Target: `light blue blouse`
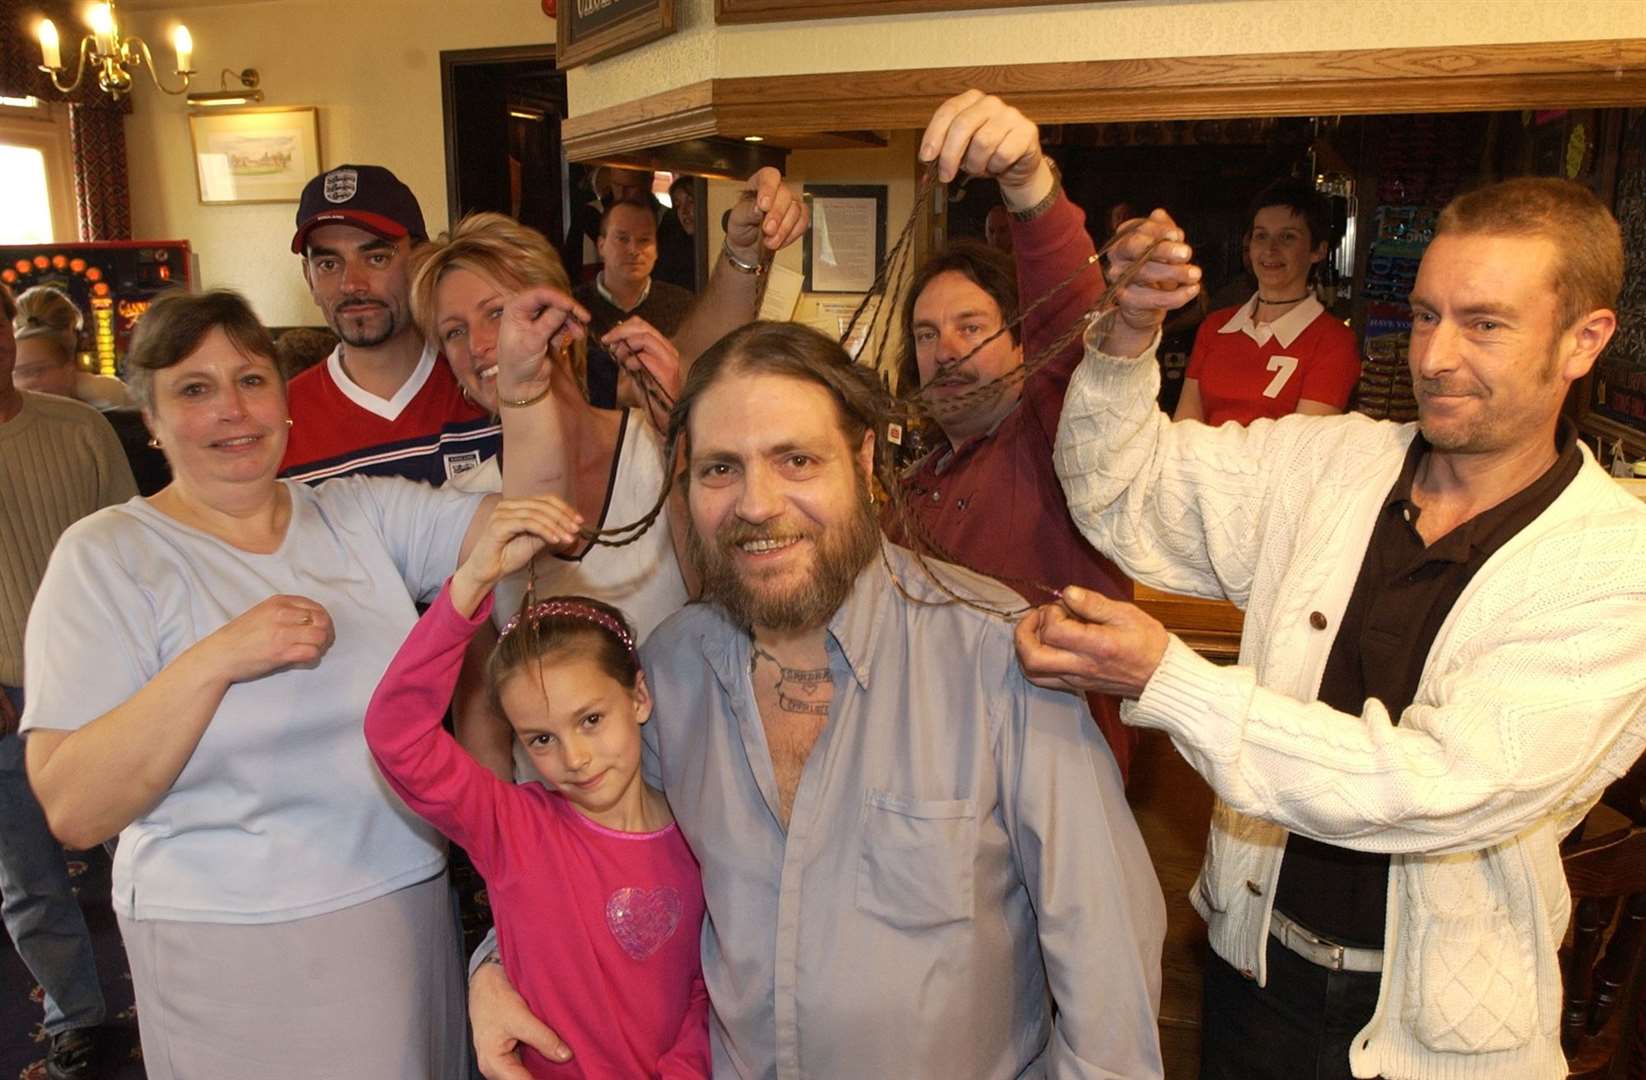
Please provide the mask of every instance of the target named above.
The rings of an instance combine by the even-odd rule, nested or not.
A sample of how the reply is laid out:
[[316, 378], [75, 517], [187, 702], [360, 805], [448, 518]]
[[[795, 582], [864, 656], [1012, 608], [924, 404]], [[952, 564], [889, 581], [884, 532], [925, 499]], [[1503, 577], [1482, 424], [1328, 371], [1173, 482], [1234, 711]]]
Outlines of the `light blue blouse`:
[[230, 688], [190, 759], [164, 799], [122, 831], [113, 870], [114, 907], [126, 918], [241, 923], [284, 922], [354, 906], [440, 872], [445, 842], [392, 795], [373, 765], [361, 732], [365, 708], [384, 670], [418, 617], [414, 601], [432, 599], [450, 573], [481, 497], [395, 478], [344, 477], [313, 488], [285, 480], [293, 510], [284, 541], [274, 554], [248, 553], [169, 518], [140, 498], [92, 514], [65, 532], [53, 555], [31, 612], [25, 642], [26, 729], [76, 730], [122, 703], [189, 647], [272, 594], [298, 594], [322, 604], [335, 622], [337, 641], [314, 668], [288, 668]]

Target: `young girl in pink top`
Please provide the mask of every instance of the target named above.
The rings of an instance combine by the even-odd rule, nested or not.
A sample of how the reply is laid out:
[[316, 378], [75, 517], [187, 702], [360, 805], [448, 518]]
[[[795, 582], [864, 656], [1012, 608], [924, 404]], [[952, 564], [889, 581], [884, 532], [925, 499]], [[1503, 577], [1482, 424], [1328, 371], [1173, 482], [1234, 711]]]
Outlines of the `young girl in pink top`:
[[490, 617], [492, 587], [545, 544], [569, 543], [577, 520], [558, 499], [520, 499], [500, 503], [484, 536], [404, 642], [373, 696], [365, 718], [366, 740], [384, 776], [408, 806], [466, 849], [487, 883], [505, 970], [532, 1010], [577, 1050], [570, 1063], [554, 1064], [523, 1045], [523, 1062], [534, 1077], [709, 1077], [708, 1002], [699, 959], [699, 934], [704, 907], [698, 868], [662, 796], [640, 776], [641, 728], [651, 713], [651, 700], [626, 621], [614, 607], [581, 597], [560, 597], [528, 604], [506, 627], [487, 667], [489, 692], [537, 767], [556, 789], [504, 783], [468, 755], [441, 726], [470, 637]]

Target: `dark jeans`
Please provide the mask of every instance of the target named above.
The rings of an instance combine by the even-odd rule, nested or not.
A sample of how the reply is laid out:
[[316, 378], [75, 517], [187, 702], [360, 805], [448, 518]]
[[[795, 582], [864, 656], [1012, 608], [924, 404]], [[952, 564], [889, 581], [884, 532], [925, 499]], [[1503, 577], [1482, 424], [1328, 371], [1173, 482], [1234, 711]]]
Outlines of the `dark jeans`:
[[1213, 953], [1209, 953], [1203, 984], [1201, 1080], [1351, 1080], [1348, 1047], [1375, 1012], [1380, 980], [1379, 973], [1335, 972], [1312, 964], [1270, 938], [1267, 950], [1267, 986], [1261, 988]]
[[[104, 1021], [105, 1007], [95, 965], [89, 933], [68, 876], [63, 850], [49, 831], [43, 813], [28, 784], [23, 765], [23, 744], [17, 735], [0, 736], [0, 916], [20, 955], [44, 991], [44, 1028], [49, 1035], [71, 1028], [96, 1026]], [[22, 694], [13, 687], [2, 688], [21, 712]]]

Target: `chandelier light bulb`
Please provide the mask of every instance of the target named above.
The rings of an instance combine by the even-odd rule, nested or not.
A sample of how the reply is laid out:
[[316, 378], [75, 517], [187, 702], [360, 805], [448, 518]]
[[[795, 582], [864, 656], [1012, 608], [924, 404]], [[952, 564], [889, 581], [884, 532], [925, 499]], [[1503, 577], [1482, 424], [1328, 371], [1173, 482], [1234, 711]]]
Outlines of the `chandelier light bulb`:
[[41, 19], [36, 28], [36, 35], [42, 50], [43, 65], [49, 68], [57, 69], [62, 68], [59, 35], [54, 23], [49, 19]]

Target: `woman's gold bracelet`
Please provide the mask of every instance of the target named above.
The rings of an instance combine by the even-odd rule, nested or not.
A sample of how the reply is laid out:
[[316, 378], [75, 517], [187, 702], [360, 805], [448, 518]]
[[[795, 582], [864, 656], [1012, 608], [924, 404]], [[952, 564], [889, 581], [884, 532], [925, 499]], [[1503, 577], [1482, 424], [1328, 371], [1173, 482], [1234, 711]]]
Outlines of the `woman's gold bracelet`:
[[534, 405], [541, 401], [551, 392], [553, 382], [544, 384], [543, 389], [528, 398], [517, 400], [499, 398], [499, 404], [504, 407], [523, 408]]

